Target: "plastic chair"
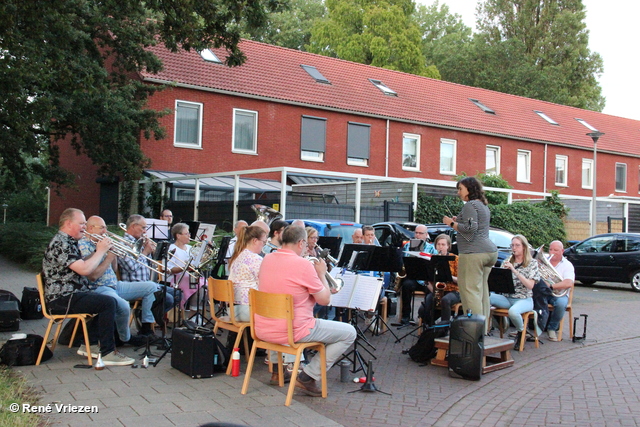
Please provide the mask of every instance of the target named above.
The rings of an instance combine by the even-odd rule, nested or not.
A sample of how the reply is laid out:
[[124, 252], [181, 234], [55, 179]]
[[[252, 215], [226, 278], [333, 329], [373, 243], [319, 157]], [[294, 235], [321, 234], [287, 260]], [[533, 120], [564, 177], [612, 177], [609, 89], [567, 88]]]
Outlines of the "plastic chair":
[[[276, 294], [263, 292], [251, 289], [249, 294], [251, 318], [251, 333], [254, 340], [241, 393], [246, 395], [248, 388], [251, 374], [258, 348], [278, 352], [278, 364], [279, 386], [283, 388], [284, 384], [282, 353], [292, 354], [296, 356], [285, 403], [288, 407], [291, 403], [303, 351], [308, 348], [315, 349], [319, 352], [315, 357], [321, 357], [321, 377], [322, 397], [327, 398], [326, 354], [324, 342], [306, 342], [295, 343], [293, 336], [293, 320], [294, 316], [293, 305], [293, 297], [288, 294]], [[288, 345], [278, 344], [264, 341], [258, 337], [255, 331], [255, 315], [271, 319], [280, 319], [286, 322]]]
[[[208, 287], [209, 301], [211, 312], [211, 316], [215, 323], [213, 330], [215, 335], [219, 329], [224, 329], [232, 332], [236, 332], [237, 336], [234, 344], [234, 348], [238, 348], [241, 340], [244, 337], [245, 358], [248, 360], [249, 349], [248, 340], [245, 330], [250, 326], [250, 322], [242, 322], [236, 321], [234, 309], [234, 300], [233, 283], [228, 280], [213, 279], [211, 276], [208, 280]], [[223, 302], [227, 304], [229, 312], [229, 316], [218, 316], [215, 309], [214, 301]], [[230, 362], [226, 371], [227, 375], [231, 375], [232, 365]]]
[[61, 327], [65, 319], [76, 319], [75, 325], [70, 339], [69, 348], [71, 348], [73, 344], [79, 323], [82, 324], [88, 361], [89, 366], [93, 364], [92, 360], [90, 343], [86, 323], [87, 318], [92, 318], [94, 314], [85, 313], [77, 314], [70, 314], [54, 315], [49, 313], [46, 304], [44, 292], [44, 284], [42, 276], [42, 272], [36, 275], [37, 285], [42, 306], [42, 311], [45, 317], [49, 319], [49, 322], [46, 330], [41, 348], [36, 362], [36, 366], [40, 364], [43, 354], [51, 329], [54, 324], [58, 324], [56, 330], [52, 343], [51, 350], [54, 351], [61, 329]]

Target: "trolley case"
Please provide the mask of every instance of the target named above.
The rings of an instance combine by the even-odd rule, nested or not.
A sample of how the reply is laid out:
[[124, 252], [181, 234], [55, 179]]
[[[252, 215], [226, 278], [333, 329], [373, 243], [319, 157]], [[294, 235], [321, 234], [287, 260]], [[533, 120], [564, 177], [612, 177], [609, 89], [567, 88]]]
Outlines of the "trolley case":
[[172, 333], [172, 343], [171, 366], [188, 375], [192, 378], [209, 378], [213, 376], [214, 372], [214, 360], [215, 338], [213, 334], [209, 335], [203, 335], [189, 330], [185, 328], [175, 328]]
[[18, 302], [12, 300], [8, 301], [0, 301], [0, 332], [6, 332], [17, 331], [19, 330], [20, 312]]
[[485, 317], [480, 315], [462, 315], [453, 319], [450, 326], [449, 355], [448, 360], [450, 376], [473, 380], [480, 380], [482, 372], [484, 341]]

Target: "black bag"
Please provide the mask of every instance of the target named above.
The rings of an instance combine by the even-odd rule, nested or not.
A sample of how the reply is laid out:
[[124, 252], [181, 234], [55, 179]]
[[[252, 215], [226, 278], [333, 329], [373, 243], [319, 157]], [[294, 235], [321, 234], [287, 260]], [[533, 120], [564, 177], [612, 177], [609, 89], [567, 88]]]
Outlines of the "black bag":
[[33, 287], [24, 287], [23, 290], [21, 304], [21, 318], [24, 320], [31, 320], [40, 319], [44, 317], [42, 310], [42, 306], [38, 289]]
[[[20, 366], [35, 365], [39, 353], [43, 342], [43, 337], [35, 334], [28, 334], [26, 338], [16, 339], [12, 339], [6, 342], [0, 350], [0, 363], [10, 366]], [[41, 362], [50, 359], [53, 355], [52, 351], [47, 347], [45, 347]]]
[[[550, 316], [548, 305], [548, 300], [553, 297], [552, 291], [542, 279], [535, 283], [533, 289], [532, 288], [534, 310], [537, 314], [537, 321], [539, 328], [543, 331], [545, 330]], [[531, 329], [534, 329], [530, 326]]]
[[216, 373], [221, 372], [225, 372], [228, 365], [230, 356], [226, 349], [210, 330], [201, 333], [185, 328], [174, 328], [172, 335], [173, 348], [172, 346], [171, 366], [190, 376], [192, 378], [210, 378]]
[[12, 300], [5, 300], [0, 302], [0, 332], [4, 332], [15, 331], [19, 330], [20, 313], [19, 306], [19, 302]]
[[0, 289], [0, 302], [5, 301], [14, 301], [20, 304], [20, 301], [12, 292], [5, 290]]
[[416, 343], [410, 348], [408, 354], [413, 361], [423, 364], [428, 364], [432, 358], [436, 357], [437, 351], [435, 347], [435, 339], [446, 336], [450, 325], [447, 322], [442, 324], [424, 328]]

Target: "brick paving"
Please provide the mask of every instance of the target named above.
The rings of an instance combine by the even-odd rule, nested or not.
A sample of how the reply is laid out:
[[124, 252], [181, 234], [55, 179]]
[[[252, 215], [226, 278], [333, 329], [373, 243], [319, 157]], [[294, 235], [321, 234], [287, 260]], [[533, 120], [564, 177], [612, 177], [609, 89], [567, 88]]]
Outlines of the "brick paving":
[[[38, 367], [32, 366], [17, 368], [41, 394], [41, 404], [97, 405], [98, 414], [52, 414], [48, 420], [55, 426], [196, 426], [211, 422], [232, 423], [254, 426], [424, 426], [640, 426], [640, 311], [637, 310], [640, 294], [631, 291], [629, 285], [607, 284], [603, 286], [577, 287], [574, 296], [574, 316], [584, 313], [589, 315], [586, 341], [573, 343], [568, 337], [568, 323], [565, 317], [564, 342], [547, 342], [544, 335], [539, 350], [528, 342], [523, 352], [512, 352], [515, 366], [484, 375], [478, 382], [451, 378], [445, 368], [418, 365], [400, 352], [414, 341], [413, 337], [397, 344], [389, 333], [367, 338], [376, 347], [374, 365], [376, 387], [392, 396], [379, 393], [350, 392], [359, 388], [356, 384], [339, 382], [339, 367], [329, 370], [329, 395], [327, 399], [311, 398], [296, 393], [291, 407], [284, 407], [286, 390], [268, 385], [269, 375], [265, 365], [256, 364], [248, 395], [239, 394], [244, 376], [234, 378], [221, 374], [209, 379], [193, 379], [170, 367], [170, 354], [155, 368], [109, 367], [102, 371], [74, 369], [73, 365], [84, 361], [66, 346], [57, 346], [53, 358]], [[35, 286], [35, 276], [0, 257], [0, 288], [10, 290], [20, 297], [23, 286]], [[47, 323], [43, 320], [21, 322], [20, 332], [43, 334]], [[134, 357], [133, 348], [124, 347], [124, 353]], [[1, 342], [10, 337], [11, 333], [0, 333]], [[579, 322], [578, 335], [582, 335], [582, 322]]]

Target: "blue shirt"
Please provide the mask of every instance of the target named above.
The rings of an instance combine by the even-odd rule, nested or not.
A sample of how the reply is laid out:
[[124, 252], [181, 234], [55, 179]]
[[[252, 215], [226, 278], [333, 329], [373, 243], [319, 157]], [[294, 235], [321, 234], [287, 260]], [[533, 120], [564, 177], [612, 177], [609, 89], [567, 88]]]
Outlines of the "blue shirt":
[[[107, 286], [115, 289], [117, 284], [117, 277], [110, 264], [102, 275], [95, 282], [89, 281], [89, 288], [94, 289], [100, 286]], [[78, 242], [78, 245], [84, 259], [91, 255], [96, 251], [96, 244], [88, 238], [84, 237]], [[102, 263], [106, 257], [106, 253], [100, 262]]]

